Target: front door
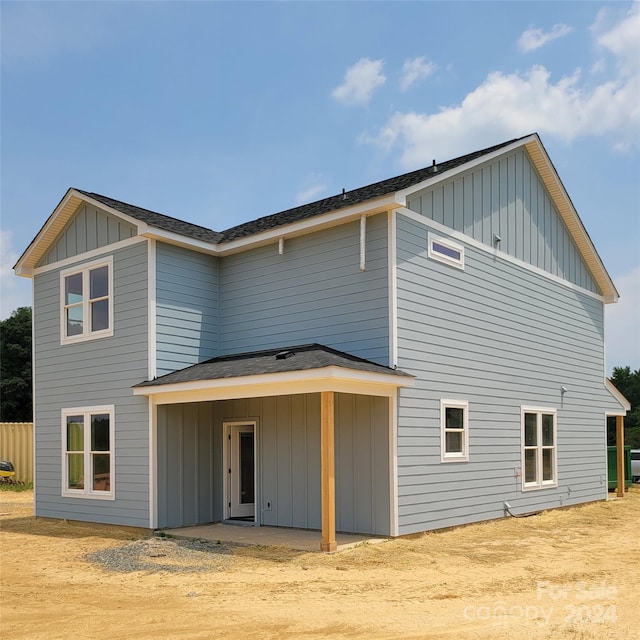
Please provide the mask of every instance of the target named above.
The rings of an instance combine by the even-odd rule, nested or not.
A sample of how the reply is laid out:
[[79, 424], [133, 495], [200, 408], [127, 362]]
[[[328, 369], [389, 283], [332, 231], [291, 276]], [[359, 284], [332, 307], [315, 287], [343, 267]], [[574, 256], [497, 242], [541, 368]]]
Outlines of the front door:
[[226, 424], [227, 457], [227, 517], [231, 519], [239, 519], [254, 520], [255, 516], [255, 424]]

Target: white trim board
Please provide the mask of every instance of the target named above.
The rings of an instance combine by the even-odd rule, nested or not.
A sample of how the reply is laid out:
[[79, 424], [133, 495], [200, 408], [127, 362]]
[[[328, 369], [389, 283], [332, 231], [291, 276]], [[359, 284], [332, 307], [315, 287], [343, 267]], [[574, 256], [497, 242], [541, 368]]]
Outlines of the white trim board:
[[157, 404], [171, 404], [179, 402], [186, 402], [286, 395], [297, 393], [313, 393], [329, 391], [386, 397], [394, 396], [398, 387], [414, 385], [414, 378], [410, 377], [364, 372], [333, 366], [323, 368], [299, 371], [187, 382], [171, 384], [134, 387], [133, 394], [139, 396], [155, 396]]

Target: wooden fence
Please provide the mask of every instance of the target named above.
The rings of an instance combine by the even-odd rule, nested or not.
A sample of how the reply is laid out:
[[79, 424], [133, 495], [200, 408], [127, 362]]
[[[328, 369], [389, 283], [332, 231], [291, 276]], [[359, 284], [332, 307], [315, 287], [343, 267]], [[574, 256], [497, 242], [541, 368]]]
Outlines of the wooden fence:
[[33, 471], [34, 455], [33, 423], [0, 423], [0, 460], [7, 460], [13, 463], [16, 473], [15, 479], [19, 481], [28, 483], [33, 482], [34, 475]]

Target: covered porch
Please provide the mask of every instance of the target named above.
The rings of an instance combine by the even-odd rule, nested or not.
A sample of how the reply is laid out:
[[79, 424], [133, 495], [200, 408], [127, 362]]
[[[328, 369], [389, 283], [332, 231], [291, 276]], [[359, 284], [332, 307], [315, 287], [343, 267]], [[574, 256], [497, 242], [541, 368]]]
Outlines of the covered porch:
[[[399, 387], [414, 383], [411, 376], [318, 344], [222, 357], [137, 385], [133, 393], [149, 397], [150, 412], [152, 528], [183, 527], [221, 522], [268, 527], [275, 533], [281, 529], [308, 530], [322, 551], [335, 551], [339, 546], [337, 532], [379, 536], [397, 536], [395, 460], [396, 399]], [[234, 535], [251, 536], [238, 530]]]

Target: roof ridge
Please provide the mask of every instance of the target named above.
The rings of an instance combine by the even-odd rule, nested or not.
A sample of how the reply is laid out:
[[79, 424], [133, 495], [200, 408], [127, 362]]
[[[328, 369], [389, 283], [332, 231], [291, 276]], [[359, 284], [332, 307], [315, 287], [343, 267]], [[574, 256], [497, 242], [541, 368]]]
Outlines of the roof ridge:
[[368, 201], [407, 188], [462, 165], [470, 161], [491, 153], [536, 134], [528, 134], [504, 142], [438, 163], [436, 173], [432, 165], [413, 170], [393, 177], [381, 180], [315, 201], [256, 218], [230, 227], [223, 231], [216, 231], [210, 228], [131, 204], [103, 195], [78, 189], [75, 190], [123, 213], [162, 229], [215, 244], [223, 243], [281, 226], [310, 218]]

